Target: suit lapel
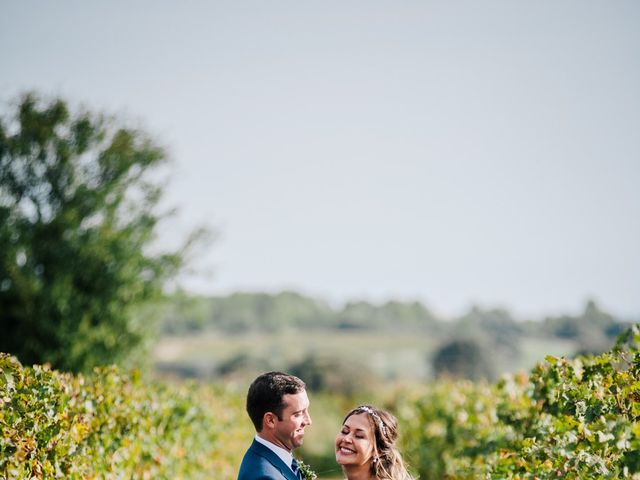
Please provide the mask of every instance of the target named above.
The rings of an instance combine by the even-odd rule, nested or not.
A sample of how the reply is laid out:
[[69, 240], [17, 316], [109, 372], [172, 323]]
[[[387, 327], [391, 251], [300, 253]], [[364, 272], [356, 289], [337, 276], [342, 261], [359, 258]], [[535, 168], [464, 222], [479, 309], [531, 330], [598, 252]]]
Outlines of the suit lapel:
[[299, 480], [294, 474], [290, 467], [283, 462], [282, 459], [266, 446], [254, 440], [250, 448], [254, 453], [261, 456], [271, 463], [274, 467], [278, 469], [283, 476], [284, 477], [289, 480]]

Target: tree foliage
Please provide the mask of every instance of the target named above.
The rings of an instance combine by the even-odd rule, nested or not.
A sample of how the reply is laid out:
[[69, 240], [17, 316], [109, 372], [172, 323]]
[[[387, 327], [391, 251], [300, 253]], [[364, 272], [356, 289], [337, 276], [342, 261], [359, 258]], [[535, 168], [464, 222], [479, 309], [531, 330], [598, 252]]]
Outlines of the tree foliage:
[[59, 369], [86, 370], [93, 366], [122, 360], [142, 341], [143, 329], [134, 321], [133, 308], [158, 294], [164, 281], [176, 272], [182, 264], [182, 255], [176, 252], [151, 253], [150, 249], [161, 215], [156, 212], [163, 188], [151, 177], [167, 159], [166, 152], [142, 131], [122, 126], [114, 119], [86, 111], [73, 114], [63, 100], [44, 101], [31, 93], [20, 100], [15, 111], [0, 119], [0, 319], [1, 325], [0, 350], [16, 354], [24, 364], [48, 362]]
[[482, 346], [477, 342], [472, 340], [456, 339], [441, 346], [436, 352], [432, 360], [434, 370], [436, 377], [440, 377], [477, 380], [482, 379], [491, 379], [494, 375], [494, 367], [488, 354]]
[[315, 392], [330, 392], [344, 395], [348, 397], [373, 391], [379, 384], [379, 380], [369, 366], [361, 362], [351, 361], [347, 362], [333, 356], [310, 353], [305, 357], [289, 366], [287, 370], [305, 381], [308, 390]]
[[205, 330], [216, 330], [229, 333], [264, 332], [272, 333], [286, 330], [305, 329], [380, 331], [410, 330], [419, 331], [439, 332], [441, 328], [438, 320], [425, 306], [418, 302], [389, 301], [381, 305], [376, 305], [363, 301], [346, 304], [343, 308], [338, 309], [321, 300], [292, 291], [283, 291], [278, 293], [238, 292], [226, 296], [214, 297], [204, 297], [179, 294], [171, 296], [163, 307], [163, 329], [166, 334], [187, 334]]

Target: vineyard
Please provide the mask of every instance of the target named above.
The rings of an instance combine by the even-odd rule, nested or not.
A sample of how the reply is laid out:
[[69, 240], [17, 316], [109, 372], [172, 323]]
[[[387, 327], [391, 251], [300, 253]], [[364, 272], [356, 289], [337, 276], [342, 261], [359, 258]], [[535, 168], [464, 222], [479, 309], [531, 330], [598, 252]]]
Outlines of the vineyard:
[[[401, 421], [402, 451], [415, 473], [422, 479], [640, 479], [640, 331], [637, 326], [624, 333], [610, 352], [597, 356], [572, 359], [549, 357], [530, 372], [504, 377], [498, 383], [442, 382], [400, 390], [387, 403]], [[138, 372], [124, 373], [113, 367], [96, 370], [92, 376], [73, 375], [57, 372], [41, 366], [24, 367], [14, 358], [4, 354], [0, 358], [0, 476], [7, 479], [44, 478], [234, 479], [239, 461], [252, 434], [243, 407], [243, 396], [211, 385], [182, 384], [178, 385], [144, 381]]]
[[584, 357], [572, 360], [548, 357], [527, 375], [510, 376], [493, 385], [467, 383], [435, 384], [424, 392], [412, 392], [403, 396], [396, 407], [404, 423], [404, 450], [423, 479], [601, 479], [640, 478], [640, 355], [638, 350], [639, 332], [637, 325], [621, 336], [612, 351], [595, 357]]
[[114, 368], [98, 370], [90, 377], [62, 374], [43, 367], [24, 368], [12, 357], [0, 356], [0, 379], [0, 479], [37, 479], [58, 478], [81, 479], [107, 478], [118, 479], [198, 479], [203, 478], [233, 479], [246, 442], [248, 427], [240, 398], [215, 388], [192, 385], [181, 386], [143, 383], [138, 373], [125, 374]]

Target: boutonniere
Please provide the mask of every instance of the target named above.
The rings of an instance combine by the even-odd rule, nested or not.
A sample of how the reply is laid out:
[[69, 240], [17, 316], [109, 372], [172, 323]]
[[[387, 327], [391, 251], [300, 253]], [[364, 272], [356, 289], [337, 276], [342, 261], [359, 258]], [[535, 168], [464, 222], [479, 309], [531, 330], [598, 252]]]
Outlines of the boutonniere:
[[302, 476], [303, 480], [315, 480], [317, 479], [317, 475], [310, 467], [310, 466], [305, 463], [301, 461], [298, 461], [299, 466]]

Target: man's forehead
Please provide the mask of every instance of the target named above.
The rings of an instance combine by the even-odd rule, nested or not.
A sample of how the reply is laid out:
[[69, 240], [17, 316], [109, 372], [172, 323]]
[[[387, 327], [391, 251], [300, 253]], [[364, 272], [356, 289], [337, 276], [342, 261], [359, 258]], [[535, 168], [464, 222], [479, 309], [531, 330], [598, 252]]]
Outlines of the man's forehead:
[[302, 389], [302, 391], [295, 394], [287, 394], [283, 395], [283, 401], [285, 405], [285, 408], [291, 408], [295, 410], [307, 408], [309, 404], [309, 402], [306, 391]]

